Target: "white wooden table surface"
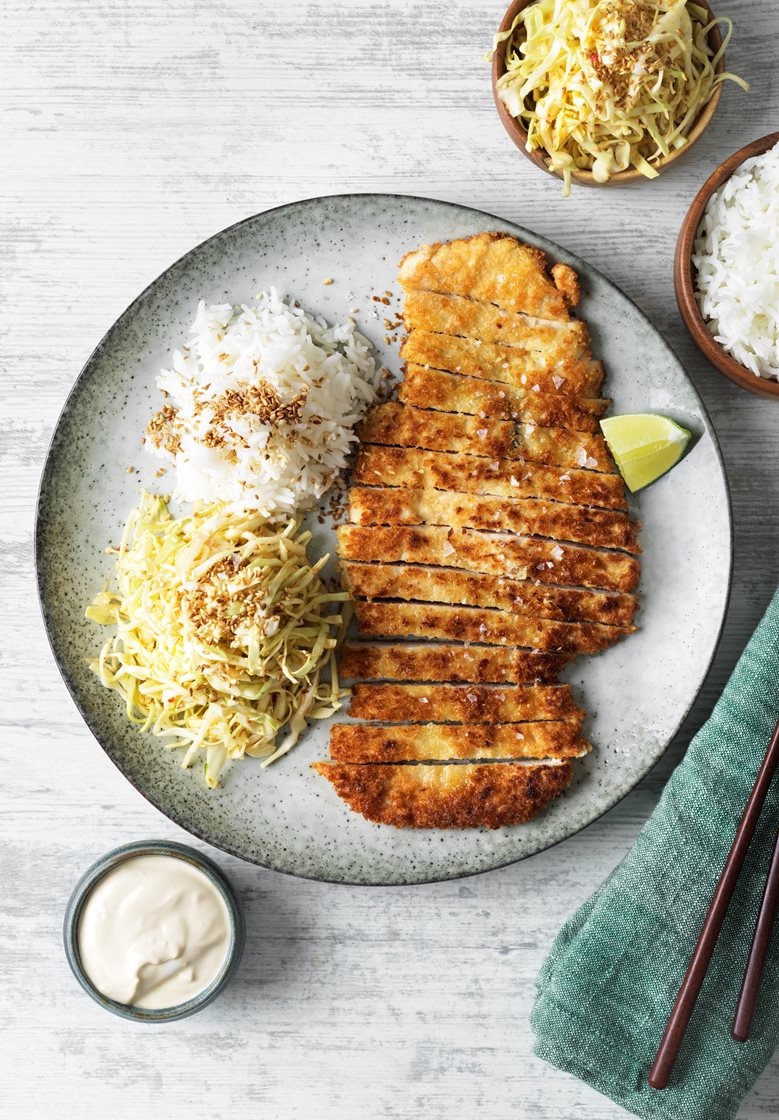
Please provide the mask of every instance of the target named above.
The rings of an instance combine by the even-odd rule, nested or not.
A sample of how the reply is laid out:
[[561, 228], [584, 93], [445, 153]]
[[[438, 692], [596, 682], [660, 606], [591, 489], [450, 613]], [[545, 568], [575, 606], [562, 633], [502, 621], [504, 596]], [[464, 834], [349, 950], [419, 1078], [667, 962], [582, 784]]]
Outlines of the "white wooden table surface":
[[[0, 1113], [9, 1120], [88, 1118], [296, 1117], [347, 1120], [491, 1116], [492, 1120], [612, 1120], [623, 1110], [533, 1057], [528, 1022], [534, 977], [559, 927], [629, 849], [691, 734], [704, 719], [777, 582], [779, 535], [776, 406], [728, 385], [698, 356], [679, 321], [672, 290], [672, 254], [678, 226], [697, 186], [724, 155], [778, 126], [779, 100], [775, 46], [779, 17], [775, 4], [722, 0], [737, 25], [729, 65], [754, 83], [749, 96], [729, 86], [714, 124], [695, 152], [658, 183], [613, 192], [578, 190], [569, 202], [513, 149], [497, 120], [483, 55], [503, 11], [498, 0], [338, 0], [334, 3], [225, 0], [6, 0], [1, 41], [0, 301], [2, 396], [0, 451], [2, 809]], [[296, 198], [342, 191], [395, 191], [443, 198], [483, 208], [556, 239], [603, 270], [643, 307], [684, 360], [716, 422], [731, 482], [736, 531], [735, 581], [727, 626], [714, 668], [685, 731], [655, 771], [623, 803], [581, 835], [523, 864], [461, 882], [406, 889], [340, 888], [284, 878], [218, 855], [247, 901], [250, 938], [240, 978], [209, 1012], [181, 1024], [145, 1029], [111, 1019], [80, 992], [65, 965], [59, 929], [66, 899], [77, 876], [98, 854], [123, 841], [154, 836], [188, 839], [137, 795], [100, 751], [73, 708], [47, 648], [33, 587], [33, 502], [47, 443], [66, 393], [95, 343], [136, 293], [191, 245], [244, 216]], [[742, 1108], [743, 1120], [779, 1114], [779, 1064], [773, 1064]]]

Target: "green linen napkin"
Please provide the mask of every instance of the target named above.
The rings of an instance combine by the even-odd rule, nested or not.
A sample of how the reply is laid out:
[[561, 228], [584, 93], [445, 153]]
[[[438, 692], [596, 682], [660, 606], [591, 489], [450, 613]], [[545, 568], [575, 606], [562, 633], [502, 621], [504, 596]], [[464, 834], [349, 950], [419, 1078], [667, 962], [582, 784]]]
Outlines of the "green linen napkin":
[[637, 1116], [667, 1120], [733, 1120], [743, 1098], [779, 1044], [779, 937], [774, 939], [749, 1042], [735, 1043], [729, 1033], [779, 819], [779, 790], [771, 789], [670, 1083], [664, 1091], [653, 1090], [645, 1081], [715, 886], [779, 713], [779, 594], [778, 590], [707, 723], [696, 734], [682, 763], [673, 772], [657, 808], [628, 855], [596, 893], [562, 929], [539, 976], [537, 998], [531, 1018], [538, 1056], [574, 1074]]

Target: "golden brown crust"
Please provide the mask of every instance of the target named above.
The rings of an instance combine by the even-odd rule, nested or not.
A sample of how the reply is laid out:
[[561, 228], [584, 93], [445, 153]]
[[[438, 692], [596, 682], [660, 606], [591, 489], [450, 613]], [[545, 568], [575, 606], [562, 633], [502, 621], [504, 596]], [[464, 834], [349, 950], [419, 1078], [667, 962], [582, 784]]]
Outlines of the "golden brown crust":
[[551, 361], [546, 353], [493, 343], [418, 330], [413, 330], [401, 346], [401, 355], [408, 363], [434, 368], [516, 387], [573, 397], [594, 398], [598, 396], [603, 380], [602, 364], [588, 357], [569, 357]]
[[[428, 524], [453, 528], [468, 528], [487, 531], [503, 531], [638, 553], [638, 524], [622, 511], [604, 510], [533, 499], [503, 499], [441, 490], [352, 487], [349, 497], [349, 520], [357, 525], [419, 525]], [[446, 562], [443, 555], [438, 562]]]
[[422, 289], [465, 296], [494, 303], [511, 311], [526, 313], [540, 318], [569, 320], [570, 316], [568, 308], [573, 293], [569, 276], [558, 273], [558, 281], [563, 283], [563, 291], [558, 290], [554, 276], [549, 274], [546, 256], [541, 250], [524, 244], [508, 234], [491, 232], [463, 239], [423, 246], [405, 255], [400, 263], [399, 280], [406, 290]]
[[566, 396], [501, 384], [497, 382], [434, 369], [411, 363], [406, 368], [405, 377], [398, 390], [399, 399], [408, 405], [446, 412], [478, 415], [482, 420], [509, 419], [545, 427], [558, 427], [588, 432], [597, 432], [599, 417], [605, 414], [610, 401]]
[[589, 332], [585, 324], [579, 320], [559, 321], [546, 321], [502, 309], [491, 303], [458, 296], [422, 290], [409, 290], [404, 294], [403, 317], [408, 330], [417, 329], [515, 346], [525, 350], [542, 352], [550, 363], [589, 356]]
[[570, 652], [548, 653], [523, 651], [502, 647], [425, 642], [421, 643], [351, 643], [342, 647], [339, 668], [343, 678], [357, 680], [430, 681], [462, 681], [476, 683], [521, 684], [554, 681], [571, 658]]
[[580, 287], [578, 275], [570, 266], [561, 263], [557, 263], [551, 267], [551, 274], [556, 286], [569, 306], [576, 306], [580, 300]]
[[356, 765], [341, 763], [314, 763], [313, 768], [330, 782], [338, 795], [355, 811], [374, 823], [417, 828], [495, 828], [528, 822], [548, 802], [558, 796], [569, 784], [572, 774], [571, 763], [528, 765], [517, 763], [512, 764], [396, 765]]
[[573, 468], [589, 463], [588, 471], [614, 473], [615, 468], [603, 436], [595, 434], [494, 419], [485, 427], [483, 417], [427, 410], [392, 401], [373, 407], [358, 426], [357, 433], [363, 443], [416, 448], [445, 452], [458, 452], [495, 459], [524, 460], [545, 465]]
[[568, 585], [627, 592], [635, 591], [640, 575], [640, 563], [635, 557], [619, 552], [589, 549], [532, 538], [434, 526], [360, 526], [344, 524], [337, 529], [339, 556], [344, 559], [369, 562], [404, 562], [436, 565], [443, 561], [448, 567], [533, 580], [548, 585]]
[[437, 723], [394, 726], [358, 725], [336, 725], [331, 729], [330, 748], [333, 761], [367, 764], [395, 762], [466, 760], [565, 759], [582, 757], [592, 748], [579, 734], [578, 724], [561, 721], [519, 723], [451, 725]]
[[485, 724], [515, 723], [519, 721], [570, 721], [580, 726], [585, 713], [576, 705], [569, 684], [501, 687], [472, 685], [387, 683], [383, 684], [357, 684], [352, 687], [349, 715], [356, 719], [380, 721], [387, 723], [442, 723]]
[[337, 531], [345, 579], [354, 594], [358, 633], [372, 637], [426, 639], [422, 642], [351, 644], [342, 652], [341, 674], [384, 683], [354, 684], [349, 715], [368, 722], [338, 725], [331, 730], [332, 762], [313, 765], [353, 809], [376, 823], [423, 828], [498, 827], [525, 822], [571, 781], [571, 759], [591, 749], [580, 733], [583, 716], [566, 684], [517, 685], [508, 682], [552, 677], [574, 653], [596, 653], [632, 631], [638, 573], [638, 527], [628, 516], [625, 490], [597, 427], [610, 402], [599, 398], [604, 369], [590, 354], [588, 329], [568, 313], [579, 298], [578, 275], [567, 265], [549, 265], [543, 252], [497, 232], [420, 247], [404, 257], [400, 267], [409, 335], [401, 349], [407, 365], [397, 401], [373, 408], [357, 429], [361, 441], [349, 503], [350, 523]]
[[605, 626], [595, 623], [571, 623], [514, 615], [495, 610], [434, 604], [386, 602], [382, 601], [368, 602], [360, 600], [354, 604], [359, 634], [370, 637], [411, 637], [512, 646], [551, 652], [561, 650], [592, 654], [602, 651], [633, 631], [626, 627]]
[[594, 621], [612, 625], [630, 626], [637, 606], [636, 596], [579, 589], [540, 586], [529, 580], [522, 580], [449, 568], [385, 563], [377, 564], [346, 562], [342, 566], [347, 584], [354, 596], [369, 599], [395, 599], [468, 605], [498, 609], [510, 612], [563, 621]]
[[441, 490], [456, 491], [507, 498], [543, 498], [570, 504], [624, 510], [627, 505], [624, 483], [620, 475], [600, 473], [576, 468], [561, 469], [533, 464], [524, 464], [512, 459], [489, 459], [482, 456], [363, 444], [358, 453], [353, 476], [355, 482], [371, 486], [408, 487], [414, 488], [433, 487]]

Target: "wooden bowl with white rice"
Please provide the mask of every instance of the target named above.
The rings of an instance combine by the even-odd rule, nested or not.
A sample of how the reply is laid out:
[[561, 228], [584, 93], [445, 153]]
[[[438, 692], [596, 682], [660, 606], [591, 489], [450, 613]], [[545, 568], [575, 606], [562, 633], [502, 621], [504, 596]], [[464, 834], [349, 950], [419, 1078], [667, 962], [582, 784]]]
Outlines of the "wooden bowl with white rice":
[[[779, 173], [773, 168], [758, 181], [747, 181], [755, 166], [741, 168], [747, 161], [764, 155], [779, 145], [779, 132], [774, 132], [748, 144], [724, 161], [700, 188], [683, 222], [676, 245], [674, 279], [677, 302], [682, 317], [698, 348], [721, 373], [738, 385], [758, 395], [779, 399], [779, 246], [775, 240], [779, 226]], [[761, 213], [746, 221], [745, 209], [756, 204]], [[779, 147], [771, 164], [779, 167]]]

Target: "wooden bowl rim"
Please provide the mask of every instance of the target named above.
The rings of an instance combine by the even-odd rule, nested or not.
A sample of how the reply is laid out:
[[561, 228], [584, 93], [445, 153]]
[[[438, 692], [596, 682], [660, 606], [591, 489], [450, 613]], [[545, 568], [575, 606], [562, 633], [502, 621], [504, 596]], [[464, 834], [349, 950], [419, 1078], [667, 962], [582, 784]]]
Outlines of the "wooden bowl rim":
[[752, 141], [724, 160], [706, 180], [698, 191], [683, 220], [677, 240], [674, 259], [674, 286], [679, 312], [691, 336], [699, 349], [717, 370], [736, 384], [749, 391], [765, 397], [779, 398], [779, 382], [758, 376], [746, 368], [723, 349], [710, 332], [701, 313], [696, 299], [692, 260], [693, 244], [705, 209], [713, 193], [721, 187], [741, 164], [751, 157], [767, 151], [779, 142], [779, 130]]
[[[529, 160], [548, 174], [562, 178], [562, 174], [549, 167], [541, 150], [527, 151], [527, 132], [515, 117], [511, 115], [499, 95], [496, 85], [505, 72], [506, 40], [497, 47], [493, 54], [491, 70], [493, 96], [498, 113], [504, 128], [514, 143]], [[709, 101], [703, 106], [688, 135], [686, 144], [651, 166], [660, 173], [689, 151], [710, 124], [721, 98], [722, 88], [721, 82], [715, 89]], [[638, 180], [646, 181], [646, 177], [636, 168], [630, 168], [614, 175], [604, 183], [597, 182], [591, 172], [578, 170], [571, 172], [573, 180], [588, 186], [607, 187]], [[498, 34], [508, 30], [519, 12], [538, 0], [512, 0], [501, 22]], [[716, 23], [709, 32], [710, 42], [716, 52], [722, 46], [723, 40], [719, 27]], [[716, 18], [708, 0], [695, 0], [706, 8], [712, 19]], [[718, 74], [725, 71], [725, 57], [723, 53], [715, 69]]]

